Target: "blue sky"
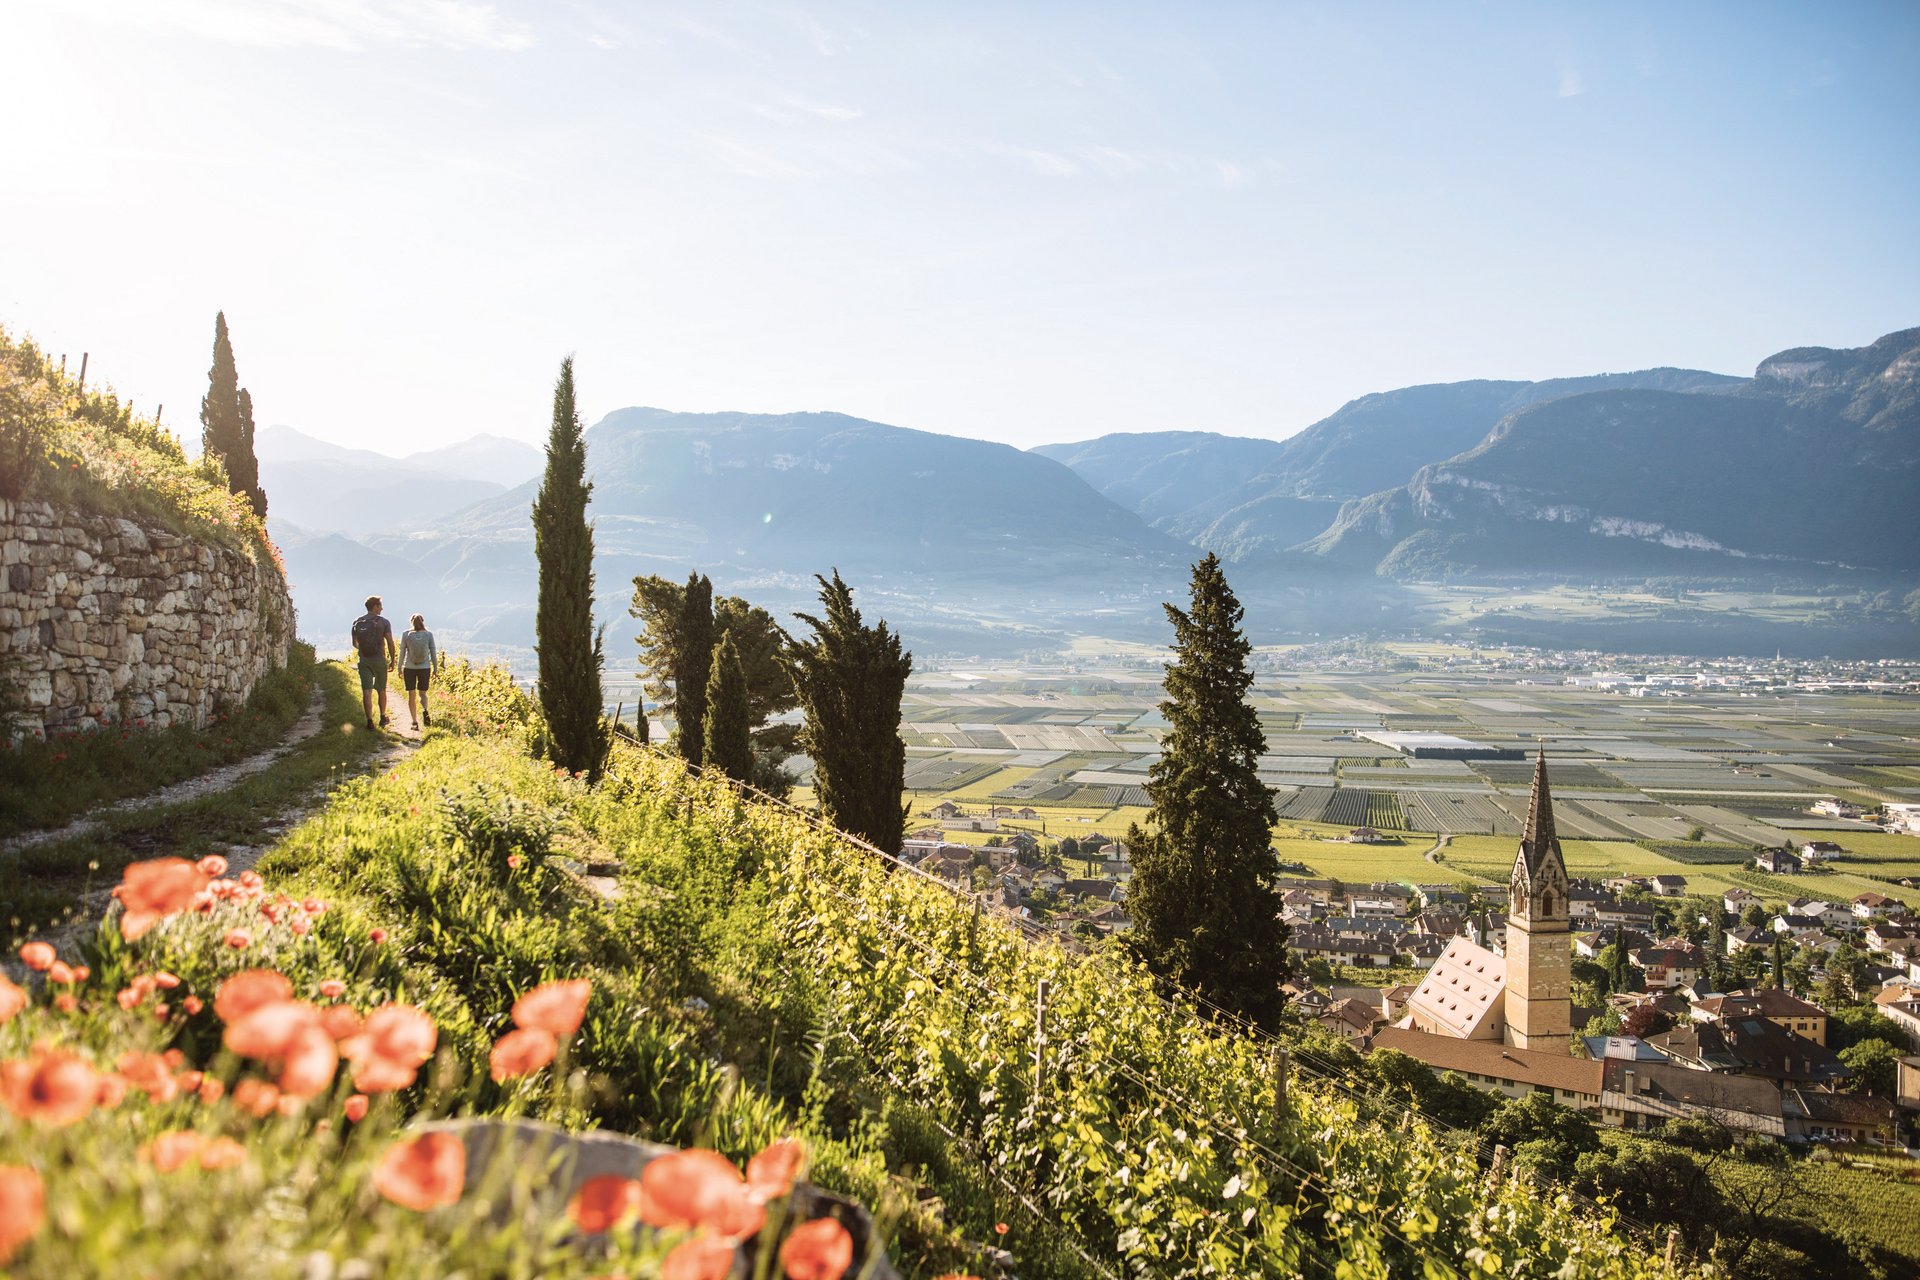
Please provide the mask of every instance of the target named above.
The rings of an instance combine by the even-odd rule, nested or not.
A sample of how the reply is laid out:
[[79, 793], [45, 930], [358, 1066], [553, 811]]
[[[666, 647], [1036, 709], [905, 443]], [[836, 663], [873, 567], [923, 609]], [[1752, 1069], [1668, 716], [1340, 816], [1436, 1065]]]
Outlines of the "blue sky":
[[225, 307], [261, 420], [396, 454], [484, 432], [539, 439], [559, 358], [574, 352], [588, 418], [631, 403], [685, 410], [836, 410], [908, 426], [1029, 445], [1124, 430], [1201, 429], [1281, 438], [1371, 390], [1476, 377], [1544, 377], [1673, 364], [1740, 373], [1786, 345], [1857, 345], [1920, 319], [1920, 6], [1387, 4], [652, 4], [443, 0], [0, 0], [0, 111], [18, 128], [0, 177], [0, 322], [72, 354], [195, 438], [214, 310]]

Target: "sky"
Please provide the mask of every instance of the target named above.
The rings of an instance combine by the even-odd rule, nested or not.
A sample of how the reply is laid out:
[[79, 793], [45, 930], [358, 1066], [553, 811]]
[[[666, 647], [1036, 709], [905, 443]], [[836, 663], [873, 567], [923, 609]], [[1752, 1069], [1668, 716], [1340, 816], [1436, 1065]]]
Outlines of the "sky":
[[585, 418], [635, 403], [686, 411], [827, 411], [1024, 446], [1122, 431], [1199, 430], [1281, 438], [1373, 390], [1478, 377], [1538, 378], [1678, 364], [1740, 374], [1789, 345], [1858, 346], [1920, 318], [1920, 4], [1126, 3], [619, 3], [609, 0], [0, 0], [0, 117], [9, 121], [11, 162], [0, 166], [0, 325], [78, 360], [196, 444], [215, 312], [224, 308], [259, 421], [398, 455], [483, 433], [541, 440], [560, 358], [574, 354]]

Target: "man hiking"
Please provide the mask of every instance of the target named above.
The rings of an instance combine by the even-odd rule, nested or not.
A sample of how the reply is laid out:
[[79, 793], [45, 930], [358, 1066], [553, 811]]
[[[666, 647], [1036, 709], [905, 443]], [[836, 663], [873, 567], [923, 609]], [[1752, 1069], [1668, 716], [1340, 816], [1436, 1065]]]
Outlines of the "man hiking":
[[389, 723], [387, 707], [387, 674], [398, 659], [392, 626], [382, 615], [382, 599], [373, 594], [364, 601], [367, 612], [352, 624], [350, 635], [352, 645], [357, 655], [367, 727], [371, 732], [375, 727], [373, 709], [375, 689], [379, 694], [379, 726], [383, 728]]
[[413, 730], [418, 731], [423, 723], [431, 725], [428, 694], [432, 673], [436, 664], [437, 652], [433, 634], [426, 629], [423, 615], [417, 613], [411, 616], [411, 629], [402, 635], [400, 643], [401, 669]]

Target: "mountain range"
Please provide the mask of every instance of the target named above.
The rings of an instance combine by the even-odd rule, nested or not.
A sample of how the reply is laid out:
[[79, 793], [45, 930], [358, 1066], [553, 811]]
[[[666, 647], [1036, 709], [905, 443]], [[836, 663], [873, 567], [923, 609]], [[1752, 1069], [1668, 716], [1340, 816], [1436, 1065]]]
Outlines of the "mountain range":
[[[602, 617], [623, 637], [628, 584], [636, 574], [699, 572], [776, 610], [807, 607], [814, 573], [837, 567], [919, 643], [966, 651], [1045, 646], [1072, 632], [1159, 635], [1159, 602], [1177, 596], [1198, 546], [1235, 561], [1235, 583], [1271, 633], [1367, 628], [1400, 608], [1395, 581], [1629, 580], [1667, 574], [1738, 581], [1778, 575], [1877, 576], [1891, 587], [1920, 577], [1920, 329], [1849, 351], [1799, 347], [1768, 358], [1750, 378], [1671, 368], [1535, 382], [1480, 381], [1412, 387], [1363, 397], [1284, 441], [1192, 431], [1119, 435], [1028, 450], [828, 414], [677, 413], [643, 406], [612, 411], [587, 431]], [[528, 515], [541, 456], [531, 445], [485, 437], [397, 460], [277, 428], [260, 433], [262, 476], [302, 609], [350, 618], [368, 590], [389, 594], [390, 612], [428, 610], [468, 639], [511, 646], [531, 644], [535, 568]]]

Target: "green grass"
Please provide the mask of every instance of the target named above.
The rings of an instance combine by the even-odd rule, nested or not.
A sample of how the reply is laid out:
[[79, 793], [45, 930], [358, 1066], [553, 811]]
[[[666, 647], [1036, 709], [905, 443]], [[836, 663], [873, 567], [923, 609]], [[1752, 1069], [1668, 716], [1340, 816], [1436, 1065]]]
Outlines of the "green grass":
[[216, 844], [260, 844], [288, 807], [348, 775], [386, 739], [362, 730], [357, 676], [342, 662], [325, 662], [310, 669], [325, 698], [321, 731], [300, 743], [268, 769], [247, 778], [226, 790], [170, 806], [140, 809], [107, 816], [99, 829], [80, 837], [45, 843], [0, 857], [0, 910], [17, 938], [60, 921], [76, 909], [86, 890], [109, 883], [128, 862], [168, 854], [198, 857]]
[[238, 760], [276, 743], [307, 708], [316, 669], [312, 647], [295, 643], [286, 666], [261, 678], [245, 705], [198, 729], [184, 724], [156, 730], [136, 724], [107, 726], [97, 731], [10, 743], [0, 738], [0, 839], [25, 831], [57, 827], [97, 807], [146, 793]]

